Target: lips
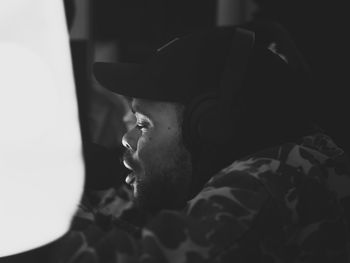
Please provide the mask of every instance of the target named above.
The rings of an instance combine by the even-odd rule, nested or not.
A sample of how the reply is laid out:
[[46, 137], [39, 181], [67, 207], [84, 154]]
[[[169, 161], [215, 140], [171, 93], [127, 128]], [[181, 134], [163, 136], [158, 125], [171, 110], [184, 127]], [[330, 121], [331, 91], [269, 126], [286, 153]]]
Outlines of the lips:
[[123, 163], [126, 168], [132, 171], [130, 174], [128, 174], [125, 180], [125, 182], [131, 186], [136, 182], [136, 177], [134, 171], [137, 166], [135, 162], [132, 157], [132, 155], [130, 152], [126, 151], [123, 156]]
[[122, 161], [125, 167], [128, 169], [133, 171], [135, 169], [136, 165], [135, 161], [133, 160], [132, 155], [129, 151], [125, 151], [127, 152], [124, 152]]
[[[130, 185], [132, 185], [134, 183], [135, 179], [135, 177], [134, 172], [130, 172], [132, 173], [128, 174], [125, 180], [126, 183]], [[128, 169], [132, 171], [133, 171], [133, 169], [127, 160], [128, 159], [124, 159], [123, 162], [124, 166]]]
[[133, 184], [135, 181], [135, 177], [134, 173], [131, 173], [126, 177], [125, 182], [130, 185], [134, 185]]
[[133, 169], [131, 165], [128, 160], [124, 158], [123, 161], [124, 166], [128, 169], [130, 170], [134, 170]]

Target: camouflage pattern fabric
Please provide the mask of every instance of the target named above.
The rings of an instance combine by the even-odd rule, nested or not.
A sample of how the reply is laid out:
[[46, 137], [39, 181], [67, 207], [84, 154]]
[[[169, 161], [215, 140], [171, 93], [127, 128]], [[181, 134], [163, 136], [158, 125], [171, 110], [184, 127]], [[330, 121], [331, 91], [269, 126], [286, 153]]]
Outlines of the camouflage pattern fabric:
[[[350, 262], [349, 222], [350, 218], [350, 166], [346, 155], [330, 138], [322, 133], [304, 138], [301, 144], [288, 143], [281, 146], [268, 149], [234, 162], [211, 178], [199, 194], [189, 202], [183, 211], [163, 211], [153, 218], [144, 227], [131, 230], [130, 226], [119, 224], [103, 229], [95, 223], [89, 224], [85, 229], [68, 233], [61, 241], [57, 251], [58, 258], [56, 262], [99, 262], [103, 263], [130, 262], [230, 262], [299, 263], [304, 262], [313, 263], [328, 262], [337, 263]], [[115, 200], [109, 202], [105, 207], [112, 207], [119, 202]], [[115, 210], [110, 209], [112, 218]]]

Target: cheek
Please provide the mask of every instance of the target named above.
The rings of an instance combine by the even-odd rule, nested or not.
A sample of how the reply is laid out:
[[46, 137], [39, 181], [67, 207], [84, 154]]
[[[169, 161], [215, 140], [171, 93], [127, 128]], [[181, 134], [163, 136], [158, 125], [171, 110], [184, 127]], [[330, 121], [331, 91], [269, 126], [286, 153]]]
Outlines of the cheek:
[[144, 138], [140, 138], [139, 143], [138, 141], [137, 156], [138, 158], [143, 167], [147, 166], [152, 165], [155, 163], [163, 162], [167, 158], [166, 153], [169, 152], [169, 141], [171, 140], [160, 140], [162, 141], [157, 140], [152, 136], [148, 136]]
[[152, 137], [148, 136], [141, 136], [138, 141], [137, 146], [137, 151], [135, 152], [136, 156], [139, 160], [141, 162], [148, 159], [151, 155], [152, 156], [155, 151], [156, 151], [155, 146], [152, 142], [153, 141]]
[[161, 129], [153, 129], [139, 137], [137, 145], [136, 157], [144, 168], [154, 165], [165, 164], [170, 157], [173, 149], [175, 147], [174, 142], [178, 140], [178, 134], [174, 128], [166, 126]]

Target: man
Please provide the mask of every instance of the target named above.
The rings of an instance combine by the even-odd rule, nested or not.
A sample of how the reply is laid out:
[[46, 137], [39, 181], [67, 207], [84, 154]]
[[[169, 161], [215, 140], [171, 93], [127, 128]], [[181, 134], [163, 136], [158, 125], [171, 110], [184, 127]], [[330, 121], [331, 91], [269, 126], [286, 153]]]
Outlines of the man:
[[349, 243], [347, 238], [349, 217], [348, 206], [350, 190], [349, 167], [345, 153], [329, 137], [313, 127], [311, 120], [310, 102], [306, 95], [310, 82], [291, 43], [275, 42], [266, 28], [254, 25], [242, 27], [217, 28], [176, 39], [157, 50], [148, 63], [141, 65], [110, 63], [96, 63], [93, 68], [96, 79], [106, 88], [131, 98], [131, 107], [137, 122], [122, 138], [126, 150], [123, 161], [130, 172], [125, 181], [132, 187], [134, 206], [149, 217], [138, 231], [133, 231], [127, 223], [117, 220], [112, 228], [101, 232], [94, 224], [84, 232], [71, 233], [63, 243], [62, 250], [70, 260], [78, 262], [347, 262], [349, 256], [347, 250]]

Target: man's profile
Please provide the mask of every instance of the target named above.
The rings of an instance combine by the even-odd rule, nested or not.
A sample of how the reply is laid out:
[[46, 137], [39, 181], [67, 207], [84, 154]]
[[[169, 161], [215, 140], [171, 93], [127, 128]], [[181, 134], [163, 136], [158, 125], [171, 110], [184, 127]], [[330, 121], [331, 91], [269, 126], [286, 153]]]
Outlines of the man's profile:
[[165, 207], [170, 208], [181, 208], [188, 197], [189, 185], [191, 178], [191, 159], [190, 154], [183, 144], [181, 128], [181, 116], [182, 112], [180, 106], [164, 103], [157, 103], [149, 101], [136, 99], [132, 101], [132, 107], [136, 117], [136, 126], [123, 136], [123, 144], [127, 149], [124, 155], [124, 163], [126, 167], [132, 171], [126, 178], [126, 182], [132, 186], [135, 199], [140, 205], [148, 210], [159, 210]]
[[[331, 138], [315, 126], [312, 120], [312, 108], [309, 95], [311, 82], [302, 62], [298, 63], [299, 52], [290, 48], [294, 45], [276, 42], [262, 27], [251, 25], [231, 27], [219, 27], [182, 37], [155, 51], [154, 56], [144, 64], [130, 64], [98, 62], [94, 64], [94, 76], [101, 85], [115, 93], [126, 96], [136, 119], [134, 126], [125, 133], [122, 143], [126, 149], [122, 162], [131, 171], [125, 181], [131, 187], [133, 208], [149, 216], [133, 230], [124, 218], [111, 214], [111, 225], [100, 230], [98, 224], [93, 224], [84, 231], [72, 232], [62, 246], [67, 259], [85, 262], [105, 262], [109, 260], [121, 262], [347, 262], [347, 212], [350, 188], [339, 188], [339, 180], [349, 186], [349, 164], [344, 151], [335, 144]], [[77, 249], [69, 256], [68, 250], [69, 244], [75, 244]]]

